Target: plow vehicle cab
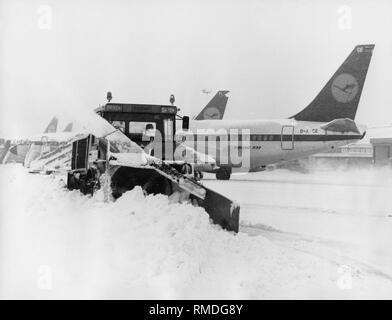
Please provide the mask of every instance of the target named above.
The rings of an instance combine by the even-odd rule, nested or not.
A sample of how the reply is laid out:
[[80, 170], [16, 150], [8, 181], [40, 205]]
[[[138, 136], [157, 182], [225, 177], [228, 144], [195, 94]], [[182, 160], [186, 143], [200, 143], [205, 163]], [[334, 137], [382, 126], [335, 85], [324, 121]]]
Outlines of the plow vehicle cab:
[[[115, 199], [136, 186], [140, 186], [146, 194], [164, 194], [177, 201], [183, 202], [188, 201], [194, 205], [203, 207], [209, 215], [213, 222], [228, 230], [238, 232], [239, 224], [239, 206], [229, 199], [204, 186], [193, 178], [193, 164], [182, 160], [174, 159], [176, 144], [174, 137], [176, 125], [177, 108], [172, 105], [157, 105], [108, 103], [95, 111], [112, 125], [112, 131], [101, 137], [91, 134], [87, 134], [83, 137], [74, 141], [72, 147], [71, 169], [68, 173], [67, 184], [68, 189], [78, 189], [85, 194], [93, 194], [95, 190], [103, 187], [105, 194]], [[188, 130], [189, 118], [183, 117], [183, 130]]]
[[139, 145], [146, 153], [151, 154], [160, 159], [165, 160], [173, 160], [173, 154], [175, 129], [175, 125], [177, 110], [176, 106], [170, 106], [135, 104], [125, 104], [109, 103], [97, 110], [97, 113], [104, 118], [116, 128], [126, 135], [132, 141]]

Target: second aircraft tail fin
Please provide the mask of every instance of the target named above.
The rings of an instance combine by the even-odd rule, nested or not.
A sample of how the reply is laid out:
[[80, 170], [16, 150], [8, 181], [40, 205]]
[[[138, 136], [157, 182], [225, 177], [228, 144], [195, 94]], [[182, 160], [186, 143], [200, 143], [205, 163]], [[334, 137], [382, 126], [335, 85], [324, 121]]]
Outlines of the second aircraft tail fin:
[[215, 96], [211, 99], [205, 107], [195, 118], [195, 120], [221, 120], [223, 117], [226, 107], [228, 99], [229, 98], [225, 95], [230, 91], [224, 90], [222, 90], [217, 92]]

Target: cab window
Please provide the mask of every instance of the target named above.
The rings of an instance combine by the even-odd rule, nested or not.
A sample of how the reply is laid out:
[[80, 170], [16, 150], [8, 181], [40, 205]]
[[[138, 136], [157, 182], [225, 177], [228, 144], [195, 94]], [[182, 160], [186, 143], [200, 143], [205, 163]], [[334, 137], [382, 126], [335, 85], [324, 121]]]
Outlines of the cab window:
[[110, 123], [117, 129], [123, 132], [124, 134], [125, 132], [125, 121], [121, 121], [115, 120]]
[[156, 123], [154, 122], [140, 122], [133, 121], [129, 122], [129, 134], [134, 135], [138, 135], [142, 136], [142, 141], [146, 141], [150, 140], [155, 137], [156, 127]]

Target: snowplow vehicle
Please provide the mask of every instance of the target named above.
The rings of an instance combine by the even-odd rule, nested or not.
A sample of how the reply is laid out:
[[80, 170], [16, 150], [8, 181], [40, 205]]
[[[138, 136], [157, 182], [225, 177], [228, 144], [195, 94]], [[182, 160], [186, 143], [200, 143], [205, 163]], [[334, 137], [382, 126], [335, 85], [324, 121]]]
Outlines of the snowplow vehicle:
[[[145, 194], [164, 194], [174, 201], [191, 203], [204, 208], [214, 223], [229, 231], [238, 232], [240, 208], [235, 202], [201, 184], [195, 177], [194, 163], [184, 160], [175, 156], [176, 148], [181, 149], [181, 141], [176, 141], [175, 136], [178, 107], [171, 105], [157, 105], [114, 103], [109, 102], [95, 111], [110, 124], [111, 131], [102, 136], [91, 133], [74, 140], [72, 144], [71, 170], [67, 174], [67, 186], [69, 190], [78, 189], [84, 194], [93, 194], [98, 188], [103, 188], [105, 197], [115, 199], [119, 197], [125, 192], [139, 185]], [[189, 117], [183, 117], [183, 130], [189, 129]]]

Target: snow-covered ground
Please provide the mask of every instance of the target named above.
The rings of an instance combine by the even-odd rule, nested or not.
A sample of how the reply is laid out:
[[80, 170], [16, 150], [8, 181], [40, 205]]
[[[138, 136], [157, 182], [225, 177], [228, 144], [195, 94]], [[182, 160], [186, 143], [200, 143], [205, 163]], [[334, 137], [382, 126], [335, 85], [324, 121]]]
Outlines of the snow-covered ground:
[[[392, 241], [392, 170], [385, 168], [383, 169], [354, 169], [346, 171], [316, 171], [310, 174], [304, 174], [283, 170], [269, 171], [245, 175], [241, 174], [233, 176], [230, 182], [211, 180], [204, 181], [207, 185], [230, 197], [234, 197], [241, 203], [241, 231], [250, 234], [264, 236], [277, 244], [314, 255], [327, 260], [352, 271], [356, 270], [368, 274], [374, 274], [385, 278], [387, 283], [392, 281], [392, 250], [389, 245]], [[388, 292], [388, 297], [392, 299], [392, 292]], [[373, 292], [368, 292], [370, 298]]]
[[282, 170], [235, 176], [232, 181], [205, 180], [205, 184], [237, 200], [241, 205], [241, 232], [235, 236], [210, 223], [208, 216], [202, 209], [185, 204], [170, 203], [163, 195], [144, 197], [140, 189], [129, 191], [115, 203], [105, 203], [100, 192], [92, 198], [64, 190], [64, 183], [58, 177], [28, 174], [21, 166], [0, 166], [0, 298], [206, 298], [237, 298], [252, 299], [277, 298], [392, 298], [392, 251], [390, 245], [392, 238], [392, 210], [390, 194], [392, 189], [392, 173], [388, 171], [367, 171], [300, 174]]

